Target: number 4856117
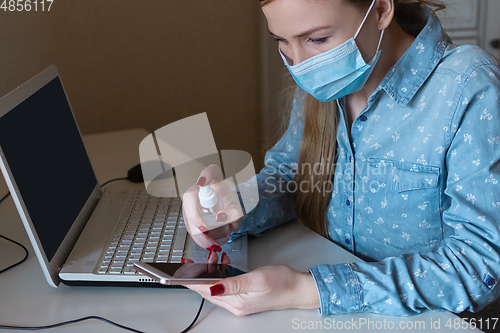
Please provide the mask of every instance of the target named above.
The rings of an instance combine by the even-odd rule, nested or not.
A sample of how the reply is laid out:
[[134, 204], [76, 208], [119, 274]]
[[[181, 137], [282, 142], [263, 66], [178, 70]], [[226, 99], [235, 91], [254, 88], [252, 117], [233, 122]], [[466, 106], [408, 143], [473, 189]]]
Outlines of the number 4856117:
[[13, 12], [14, 11], [50, 11], [52, 5], [54, 0], [38, 0], [40, 1], [32, 0], [4, 0], [0, 6], [0, 10], [9, 11]]

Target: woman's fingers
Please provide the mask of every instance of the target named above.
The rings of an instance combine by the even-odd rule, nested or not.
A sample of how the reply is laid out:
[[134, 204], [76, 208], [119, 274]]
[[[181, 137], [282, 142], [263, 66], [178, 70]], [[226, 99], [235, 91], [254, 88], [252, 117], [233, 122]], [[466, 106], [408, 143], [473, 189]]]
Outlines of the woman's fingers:
[[234, 277], [226, 278], [215, 284], [210, 287], [211, 296], [220, 296], [237, 295], [253, 291], [248, 287], [252, 284], [247, 283], [247, 279], [245, 276], [245, 274]]
[[[232, 231], [236, 230], [240, 227], [243, 214], [237, 194], [230, 188], [234, 186], [232, 178], [224, 179], [221, 169], [216, 165], [210, 165], [201, 172], [196, 184], [190, 187], [183, 195], [183, 206], [184, 222], [189, 233], [195, 242], [200, 246], [207, 249], [215, 249], [220, 252], [220, 245], [226, 243], [229, 239]], [[222, 202], [224, 208], [216, 214], [215, 223], [207, 224], [203, 218], [198, 208], [199, 204], [199, 200], [198, 196], [199, 190], [199, 186], [204, 186], [209, 184], [213, 188], [217, 196]]]
[[220, 182], [225, 179], [224, 178], [222, 171], [217, 165], [213, 164], [212, 164], [207, 167], [201, 172], [196, 185], [199, 186], [203, 186], [207, 185], [211, 183], [216, 183]]
[[[184, 220], [187, 230], [191, 236], [194, 241], [201, 247], [207, 249], [213, 248], [220, 249], [220, 244], [214, 239], [207, 234], [199, 232], [199, 229], [190, 222], [188, 210], [183, 207]], [[197, 230], [196, 232], [193, 232], [193, 228]]]
[[218, 261], [218, 256], [215, 250], [213, 250], [211, 251], [210, 252], [207, 260], [207, 264], [216, 264]]
[[222, 201], [223, 203], [223, 209], [218, 212], [216, 220], [217, 222], [222, 223], [235, 222], [243, 216], [243, 211], [241, 206], [237, 195], [234, 189], [234, 183], [232, 182], [232, 178], [230, 178], [212, 186], [214, 190]]
[[234, 222], [238, 220], [243, 217], [243, 212], [241, 206], [237, 203], [231, 203], [226, 209], [226, 207], [218, 212], [216, 216], [216, 222], [223, 223], [230, 222]]
[[216, 267], [214, 267], [208, 264], [217, 264], [218, 260], [218, 257], [216, 251], [210, 251], [207, 262], [207, 273], [211, 273], [215, 271], [216, 269]]
[[221, 267], [220, 267], [222, 271], [227, 269], [231, 262], [229, 258], [225, 252], [223, 252], [221, 256]]
[[231, 263], [230, 259], [224, 251], [221, 256], [221, 264], [225, 264], [229, 265]]

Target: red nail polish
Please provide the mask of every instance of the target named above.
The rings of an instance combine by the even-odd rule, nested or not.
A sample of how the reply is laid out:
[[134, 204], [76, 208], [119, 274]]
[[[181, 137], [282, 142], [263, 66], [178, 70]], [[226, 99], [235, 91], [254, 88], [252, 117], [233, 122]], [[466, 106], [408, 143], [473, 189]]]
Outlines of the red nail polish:
[[209, 232], [210, 231], [203, 231], [203, 234], [207, 235]]
[[181, 257], [181, 262], [184, 263], [185, 263], [185, 259]]
[[225, 289], [223, 284], [217, 284], [210, 287], [211, 296], [215, 296], [219, 295], [224, 294], [225, 290]]
[[215, 244], [211, 245], [212, 246], [205, 248], [209, 251], [212, 251], [221, 252], [222, 250], [220, 246], [216, 244]]
[[208, 256], [207, 260], [209, 260], [212, 254], [212, 251], [214, 250], [210, 250], [210, 252]]
[[197, 186], [204, 186], [206, 181], [206, 177], [200, 177], [197, 183]]

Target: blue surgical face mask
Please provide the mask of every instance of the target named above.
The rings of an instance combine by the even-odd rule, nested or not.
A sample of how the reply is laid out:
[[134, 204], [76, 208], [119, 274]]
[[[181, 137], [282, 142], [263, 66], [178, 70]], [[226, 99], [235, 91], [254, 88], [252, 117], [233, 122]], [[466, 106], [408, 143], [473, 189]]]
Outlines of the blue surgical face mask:
[[320, 101], [325, 102], [338, 99], [361, 89], [367, 80], [376, 64], [380, 56], [381, 51], [379, 50], [384, 31], [382, 31], [375, 56], [367, 64], [364, 60], [357, 46], [355, 40], [374, 4], [376, 0], [373, 0], [355, 36], [342, 44], [326, 52], [319, 54], [304, 61], [296, 65], [290, 66], [280, 48], [279, 51], [284, 62], [297, 84], [304, 90]]

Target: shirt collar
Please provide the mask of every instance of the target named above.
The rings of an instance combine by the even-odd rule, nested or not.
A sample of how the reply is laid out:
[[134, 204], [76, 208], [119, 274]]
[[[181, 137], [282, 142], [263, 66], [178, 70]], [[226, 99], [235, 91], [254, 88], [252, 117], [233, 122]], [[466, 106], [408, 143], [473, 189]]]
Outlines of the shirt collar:
[[439, 20], [435, 14], [430, 14], [430, 9], [426, 8], [423, 14], [426, 18], [426, 25], [417, 36], [412, 44], [386, 75], [377, 88], [371, 96], [369, 102], [377, 96], [379, 91], [383, 89], [386, 93], [402, 107], [406, 107], [411, 100], [423, 84], [439, 63], [442, 58], [447, 45], [451, 41], [444, 31]]

